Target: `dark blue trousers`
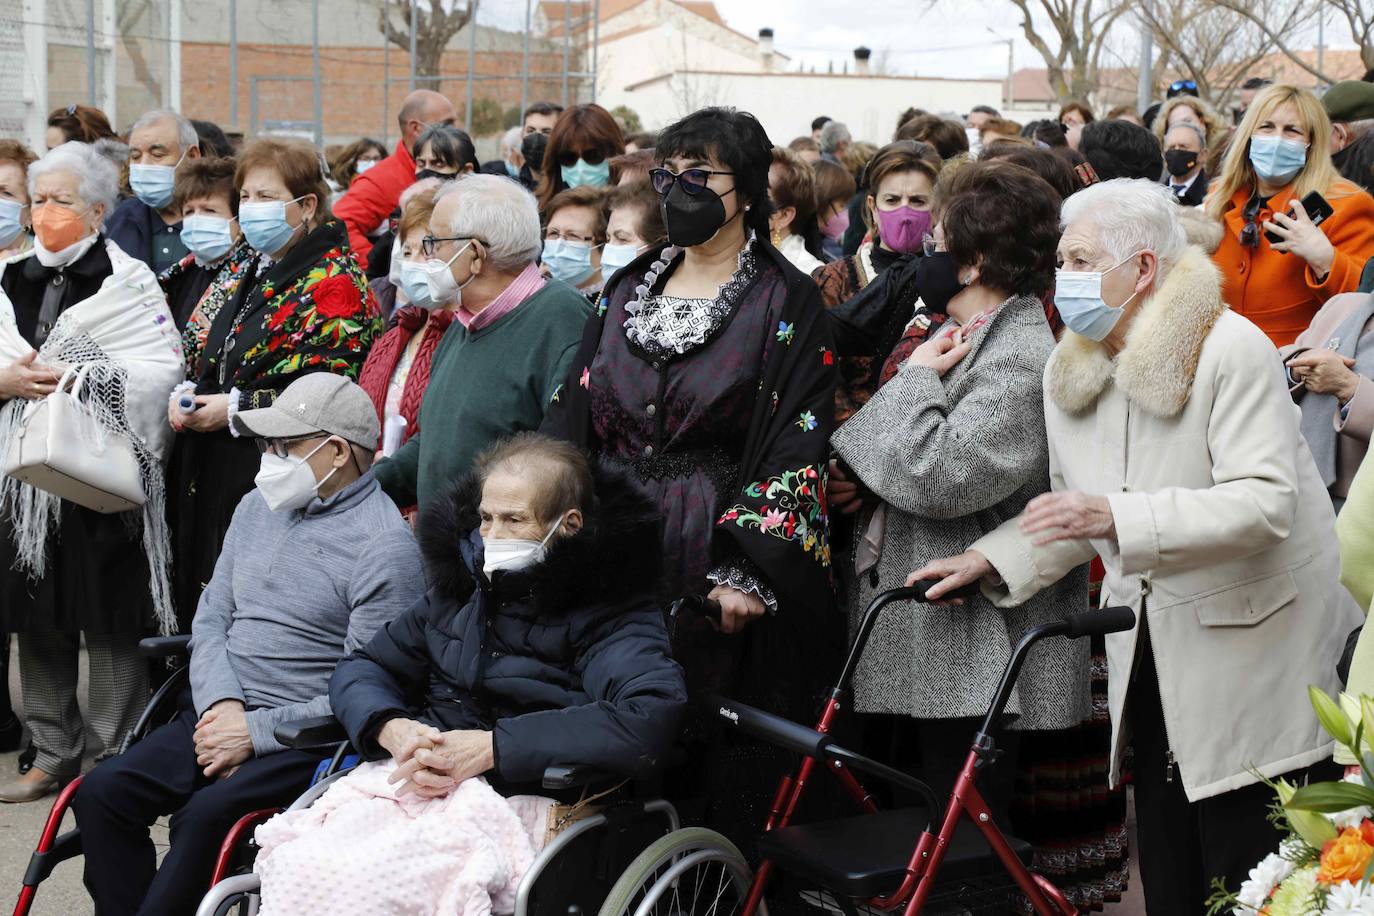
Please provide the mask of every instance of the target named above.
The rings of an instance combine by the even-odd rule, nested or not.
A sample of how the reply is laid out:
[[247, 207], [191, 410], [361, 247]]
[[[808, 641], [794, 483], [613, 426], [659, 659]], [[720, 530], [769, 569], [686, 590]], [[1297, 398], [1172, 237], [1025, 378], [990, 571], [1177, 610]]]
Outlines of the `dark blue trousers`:
[[[179, 712], [175, 720], [149, 734], [123, 755], [103, 761], [85, 777], [73, 800], [73, 810], [82, 835], [85, 884], [94, 901], [97, 916], [192, 914], [209, 886], [219, 848], [227, 832], [240, 817], [254, 810], [288, 805], [308, 788], [320, 754], [288, 750], [248, 759], [231, 777], [207, 780], [196, 763], [193, 736], [197, 719], [188, 690], [179, 699]], [[170, 814], [170, 847], [159, 869], [149, 829], [158, 817]]]

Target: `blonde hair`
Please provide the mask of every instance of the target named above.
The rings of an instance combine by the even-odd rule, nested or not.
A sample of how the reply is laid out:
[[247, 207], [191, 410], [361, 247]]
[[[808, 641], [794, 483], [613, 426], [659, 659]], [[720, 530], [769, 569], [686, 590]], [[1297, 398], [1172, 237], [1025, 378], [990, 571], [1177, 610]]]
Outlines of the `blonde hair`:
[[1258, 180], [1249, 158], [1250, 140], [1259, 124], [1285, 103], [1292, 102], [1298, 110], [1299, 118], [1307, 129], [1309, 144], [1306, 163], [1291, 181], [1294, 197], [1301, 198], [1316, 190], [1327, 198], [1348, 196], [1358, 190], [1355, 185], [1342, 179], [1331, 160], [1330, 149], [1331, 123], [1320, 101], [1308, 90], [1293, 85], [1277, 84], [1266, 88], [1254, 99], [1232, 137], [1218, 178], [1211, 186], [1205, 205], [1208, 215], [1219, 220], [1231, 206], [1231, 199], [1243, 188], [1255, 193], [1258, 189]]
[[1179, 107], [1190, 107], [1197, 115], [1203, 126], [1204, 134], [1204, 148], [1208, 147], [1220, 128], [1224, 126], [1214, 110], [1199, 98], [1184, 95], [1170, 99], [1164, 103], [1153, 122], [1152, 131], [1163, 147], [1168, 128], [1168, 120], [1171, 113]]

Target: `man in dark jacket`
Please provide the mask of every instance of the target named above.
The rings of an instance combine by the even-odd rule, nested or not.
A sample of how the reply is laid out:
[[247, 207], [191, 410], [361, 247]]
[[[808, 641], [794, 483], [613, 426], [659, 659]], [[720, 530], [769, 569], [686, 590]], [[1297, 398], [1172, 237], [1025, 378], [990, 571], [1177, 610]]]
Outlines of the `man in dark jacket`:
[[116, 209], [105, 227], [108, 237], [130, 256], [146, 263], [155, 274], [159, 274], [184, 258], [188, 252], [180, 237], [182, 219], [180, 207], [173, 202], [175, 170], [183, 161], [200, 157], [199, 138], [191, 122], [174, 111], [159, 109], [145, 113], [135, 121], [129, 132], [130, 184], [135, 194]]
[[418, 530], [431, 584], [429, 594], [338, 665], [330, 685], [331, 706], [365, 759], [395, 759], [403, 789], [438, 797], [469, 777], [484, 774], [504, 795], [530, 791], [550, 765], [578, 764], [632, 776], [653, 769], [674, 740], [687, 703], [682, 669], [672, 659], [661, 610], [653, 600], [658, 572], [659, 520], [626, 479], [604, 469], [595, 478], [583, 453], [571, 444], [525, 432], [495, 447], [478, 461], [475, 477], [481, 496], [474, 518], [471, 498], [454, 491], [423, 510]]

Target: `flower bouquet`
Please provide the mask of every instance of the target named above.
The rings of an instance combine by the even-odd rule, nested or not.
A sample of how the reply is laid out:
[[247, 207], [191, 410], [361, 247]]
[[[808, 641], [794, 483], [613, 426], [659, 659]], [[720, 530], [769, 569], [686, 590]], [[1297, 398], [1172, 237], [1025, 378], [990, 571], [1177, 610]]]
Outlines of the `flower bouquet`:
[[1278, 794], [1273, 818], [1288, 833], [1277, 850], [1258, 863], [1236, 894], [1221, 888], [1212, 899], [1210, 913], [1249, 916], [1374, 916], [1374, 697], [1341, 696], [1339, 702], [1315, 687], [1308, 689], [1321, 726], [1359, 763], [1342, 782], [1325, 782], [1296, 787], [1283, 780], [1268, 783]]

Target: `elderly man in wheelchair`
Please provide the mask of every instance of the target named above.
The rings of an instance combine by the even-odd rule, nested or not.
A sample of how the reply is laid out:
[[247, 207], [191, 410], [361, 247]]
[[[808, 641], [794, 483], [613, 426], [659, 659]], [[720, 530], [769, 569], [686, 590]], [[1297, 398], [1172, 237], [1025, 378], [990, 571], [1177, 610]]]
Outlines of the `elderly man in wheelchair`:
[[625, 483], [594, 472], [576, 446], [524, 433], [496, 446], [479, 460], [475, 476], [480, 491], [474, 516], [470, 486], [423, 510], [418, 530], [432, 585], [427, 595], [338, 665], [329, 688], [333, 710], [364, 763], [336, 781], [311, 806], [286, 812], [258, 828], [256, 874], [261, 883], [261, 913], [511, 911], [519, 884], [563, 810], [541, 783], [550, 765], [575, 765], [624, 779], [652, 771], [675, 738], [687, 702], [683, 676], [671, 653], [661, 610], [654, 601], [658, 520]]
[[[277, 723], [327, 711], [327, 682], [340, 656], [363, 643], [421, 595], [422, 560], [410, 531], [367, 467], [380, 430], [375, 411], [363, 390], [341, 376], [315, 372], [289, 385], [271, 407], [240, 412], [235, 420], [242, 435], [258, 437], [264, 458], [257, 486], [238, 505], [217, 566], [194, 617], [188, 688], [180, 690], [175, 716], [120, 755], [104, 761], [86, 776], [71, 800], [85, 853], [85, 882], [100, 916], [179, 913], [193, 910], [209, 882], [224, 833], [250, 811], [286, 804], [309, 786], [319, 755], [282, 747], [272, 736]], [[159, 869], [149, 827], [157, 817], [171, 813], [171, 845]]]

